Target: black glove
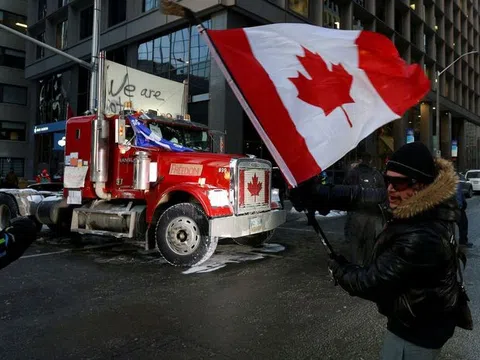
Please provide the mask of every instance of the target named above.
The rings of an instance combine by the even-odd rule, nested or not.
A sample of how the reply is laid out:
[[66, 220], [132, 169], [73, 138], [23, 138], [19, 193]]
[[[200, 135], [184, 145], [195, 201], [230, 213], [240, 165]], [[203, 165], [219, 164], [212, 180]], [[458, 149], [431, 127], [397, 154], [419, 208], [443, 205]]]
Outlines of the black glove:
[[288, 190], [288, 197], [292, 204], [295, 209], [300, 212], [308, 210], [312, 207], [312, 189], [313, 181], [309, 180], [300, 184], [295, 188]]
[[330, 259], [328, 262], [328, 267], [330, 274], [332, 277], [335, 283], [336, 286], [338, 282], [337, 279], [342, 275], [344, 267], [351, 263], [342, 255], [338, 254], [330, 254]]
[[12, 220], [10, 225], [4, 230], [0, 232], [0, 270], [19, 258], [32, 243], [36, 238], [37, 231], [35, 222], [27, 217], [19, 217]]

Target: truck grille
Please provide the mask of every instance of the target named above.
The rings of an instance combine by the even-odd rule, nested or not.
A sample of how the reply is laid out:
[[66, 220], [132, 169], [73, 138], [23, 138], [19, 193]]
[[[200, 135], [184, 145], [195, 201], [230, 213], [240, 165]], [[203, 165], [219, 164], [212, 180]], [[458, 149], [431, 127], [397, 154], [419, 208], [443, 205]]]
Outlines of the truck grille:
[[239, 215], [249, 213], [261, 212], [270, 210], [271, 184], [271, 178], [272, 168], [271, 163], [265, 160], [255, 159], [237, 160], [234, 166], [233, 187], [235, 194], [235, 213]]

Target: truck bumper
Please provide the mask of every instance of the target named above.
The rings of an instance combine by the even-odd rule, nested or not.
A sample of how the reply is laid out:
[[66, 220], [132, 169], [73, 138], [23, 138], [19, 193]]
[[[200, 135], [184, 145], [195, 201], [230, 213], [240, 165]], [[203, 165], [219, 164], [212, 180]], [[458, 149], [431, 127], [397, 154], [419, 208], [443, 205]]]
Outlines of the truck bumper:
[[275, 229], [275, 228], [286, 222], [286, 210], [273, 210], [267, 212], [254, 214], [216, 218], [209, 220], [210, 236], [214, 237], [229, 238], [237, 238], [264, 232]]

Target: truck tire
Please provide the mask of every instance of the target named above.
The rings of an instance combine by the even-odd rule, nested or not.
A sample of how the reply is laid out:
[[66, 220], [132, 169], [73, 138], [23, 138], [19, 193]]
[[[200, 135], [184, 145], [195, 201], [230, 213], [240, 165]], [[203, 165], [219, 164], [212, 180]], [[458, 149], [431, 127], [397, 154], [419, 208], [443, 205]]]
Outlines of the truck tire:
[[13, 219], [19, 216], [19, 211], [18, 206], [14, 198], [6, 194], [0, 194], [0, 230], [1, 230], [7, 227]]
[[259, 247], [271, 239], [272, 235], [273, 237], [274, 230], [270, 230], [270, 231], [263, 232], [258, 234], [251, 235], [233, 239], [237, 244], [255, 247]]
[[208, 236], [209, 227], [207, 217], [200, 207], [191, 203], [179, 203], [166, 209], [158, 219], [155, 230], [155, 237], [157, 246], [160, 253], [166, 261], [175, 266], [188, 267], [199, 265], [207, 260], [213, 255], [218, 243], [218, 238]]

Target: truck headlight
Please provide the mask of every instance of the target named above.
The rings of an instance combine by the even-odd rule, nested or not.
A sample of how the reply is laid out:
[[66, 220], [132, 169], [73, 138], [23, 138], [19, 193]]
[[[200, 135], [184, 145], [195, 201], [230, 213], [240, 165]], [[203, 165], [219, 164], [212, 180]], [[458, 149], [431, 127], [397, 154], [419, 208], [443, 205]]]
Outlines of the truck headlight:
[[230, 204], [228, 191], [220, 189], [216, 189], [214, 190], [209, 190], [208, 192], [208, 196], [210, 203], [212, 207], [222, 207], [229, 206]]
[[278, 188], [272, 188], [271, 191], [271, 202], [272, 208], [282, 208], [280, 196], [280, 192]]

